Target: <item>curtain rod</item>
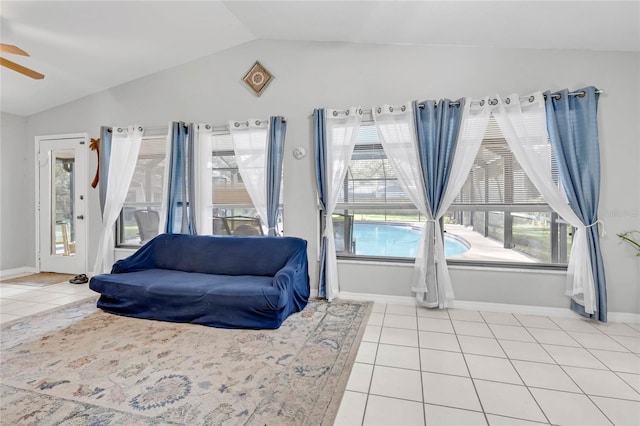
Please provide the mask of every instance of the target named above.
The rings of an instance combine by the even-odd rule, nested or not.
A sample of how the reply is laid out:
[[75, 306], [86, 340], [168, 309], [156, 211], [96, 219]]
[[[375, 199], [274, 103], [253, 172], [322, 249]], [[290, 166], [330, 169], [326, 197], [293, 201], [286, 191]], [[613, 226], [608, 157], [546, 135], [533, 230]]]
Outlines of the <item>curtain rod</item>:
[[[152, 132], [150, 133], [159, 132], [157, 133], [164, 132], [164, 133], [168, 132], [168, 126], [140, 126], [144, 132]], [[205, 123], [206, 126], [210, 126], [213, 131], [229, 131], [229, 124], [221, 125], [210, 125]], [[248, 125], [248, 121], [242, 122], [237, 122], [236, 120], [235, 125], [237, 127], [240, 125]], [[113, 127], [109, 127], [107, 132], [112, 132]], [[286, 118], [282, 117], [282, 122], [286, 124]]]
[[[576, 92], [569, 92], [568, 95], [571, 96], [577, 96], [581, 98], [586, 95], [586, 91], [580, 91]], [[520, 97], [520, 100], [528, 100], [529, 102], [533, 102], [534, 98], [531, 94], [530, 96], [526, 96]], [[561, 94], [557, 93], [550, 94], [554, 99], [558, 100], [561, 98]], [[490, 105], [497, 105], [497, 99], [492, 97], [489, 101]], [[461, 104], [458, 102], [450, 102], [449, 106], [458, 106]], [[604, 91], [599, 89], [594, 92], [601, 95]], [[419, 108], [423, 109], [425, 105], [422, 103], [418, 103]], [[478, 103], [483, 102], [480, 100], [472, 100], [471, 103]], [[547, 95], [543, 95], [544, 100], [547, 100]]]
[[[576, 92], [571, 92], [567, 94], [570, 96], [575, 96], [584, 97], [586, 93], [585, 91], [580, 91]], [[528, 100], [529, 102], [533, 102], [533, 96], [524, 96], [519, 98], [522, 100]], [[373, 111], [372, 109], [362, 109], [362, 114], [368, 114], [372, 115]], [[489, 101], [490, 105], [497, 105], [497, 98], [490, 98]], [[348, 110], [334, 110], [334, 115], [337, 115], [339, 113], [347, 113], [348, 115]], [[561, 98], [561, 96], [559, 93], [555, 93], [550, 96], [557, 100]], [[450, 102], [449, 105], [451, 107], [460, 105], [460, 102]], [[424, 103], [418, 103], [418, 107], [421, 109], [424, 109], [425, 105]], [[391, 107], [391, 113], [393, 110], [393, 108], [398, 108], [404, 111], [405, 106], [395, 107]], [[470, 102], [480, 104], [484, 100], [473, 100]], [[594, 92], [600, 94], [605, 92], [599, 89]], [[547, 99], [547, 95], [543, 95], [545, 100]]]

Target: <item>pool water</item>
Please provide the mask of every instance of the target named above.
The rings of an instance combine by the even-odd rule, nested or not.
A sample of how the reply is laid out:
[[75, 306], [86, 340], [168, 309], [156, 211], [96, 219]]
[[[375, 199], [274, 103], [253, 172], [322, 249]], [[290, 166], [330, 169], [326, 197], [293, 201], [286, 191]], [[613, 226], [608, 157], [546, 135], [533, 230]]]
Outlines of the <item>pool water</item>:
[[[421, 231], [410, 226], [379, 223], [354, 222], [353, 236], [357, 255], [372, 256], [415, 257], [418, 249], [420, 235]], [[444, 238], [445, 248], [445, 256], [448, 257], [458, 255], [467, 251], [470, 248], [462, 242], [455, 238], [445, 234]]]

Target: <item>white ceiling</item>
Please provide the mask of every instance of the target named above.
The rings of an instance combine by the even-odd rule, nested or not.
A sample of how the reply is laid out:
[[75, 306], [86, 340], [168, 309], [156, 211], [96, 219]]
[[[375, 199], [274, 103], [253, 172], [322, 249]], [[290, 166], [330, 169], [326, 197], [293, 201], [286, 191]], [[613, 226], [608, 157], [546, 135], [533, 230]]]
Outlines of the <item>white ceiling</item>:
[[19, 115], [30, 115], [93, 93], [256, 39], [323, 41], [338, 41], [362, 43], [480, 46], [507, 48], [568, 49], [640, 52], [640, 1], [379, 1], [187, 1], [2, 1], [0, 5], [0, 40], [4, 43], [17, 45], [31, 54], [29, 58], [4, 56], [46, 75], [45, 80], [32, 80], [2, 67], [0, 73], [0, 110]]

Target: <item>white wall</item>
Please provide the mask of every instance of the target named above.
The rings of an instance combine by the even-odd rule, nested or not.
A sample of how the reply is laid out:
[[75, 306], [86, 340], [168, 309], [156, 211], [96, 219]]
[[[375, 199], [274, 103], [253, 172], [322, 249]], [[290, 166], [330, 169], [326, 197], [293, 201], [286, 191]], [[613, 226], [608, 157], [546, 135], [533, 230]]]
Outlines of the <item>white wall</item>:
[[[367, 45], [330, 43], [255, 41], [32, 116], [28, 120], [28, 136], [85, 131], [96, 138], [100, 125], [122, 125], [138, 123], [148, 126], [164, 125], [172, 119], [223, 124], [230, 119], [284, 115], [288, 120], [284, 178], [285, 233], [308, 239], [311, 279], [317, 275], [317, 235], [313, 162], [311, 155], [300, 161], [291, 156], [292, 147], [301, 145], [312, 154], [311, 113], [315, 107], [371, 106], [378, 104], [447, 97], [524, 94], [537, 90], [572, 88], [594, 85], [607, 91], [600, 101], [599, 117], [603, 172], [600, 211], [609, 235], [601, 241], [607, 273], [610, 311], [640, 313], [638, 286], [640, 268], [632, 250], [620, 244], [615, 233], [640, 228], [639, 154], [639, 54], [621, 53], [543, 50]], [[469, 269], [452, 270], [453, 285], [458, 299], [562, 307], [569, 305], [563, 293], [563, 275]], [[410, 269], [405, 266], [342, 264], [340, 270], [343, 290], [409, 296]], [[256, 59], [277, 77], [258, 99], [241, 82], [242, 77]], [[89, 193], [90, 217], [98, 217], [97, 190]], [[98, 220], [91, 220], [90, 246], [95, 246], [99, 233]], [[26, 190], [33, 191], [33, 163], [25, 162], [29, 178]], [[33, 264], [33, 244], [21, 261], [27, 265]], [[23, 235], [24, 241], [35, 241], [31, 231]], [[91, 156], [90, 176], [95, 167], [95, 156]], [[30, 143], [28, 155], [32, 158], [34, 145]], [[95, 248], [88, 263], [93, 264]], [[32, 203], [32, 193], [24, 197]]]
[[29, 182], [33, 182], [33, 166], [30, 162], [30, 155], [33, 151], [33, 140], [27, 137], [27, 122], [26, 118], [2, 112], [0, 119], [0, 265], [0, 271], [6, 271], [34, 264], [34, 259], [28, 256], [33, 252], [35, 241], [31, 239], [33, 224], [33, 204], [34, 190], [33, 186], [27, 186]]

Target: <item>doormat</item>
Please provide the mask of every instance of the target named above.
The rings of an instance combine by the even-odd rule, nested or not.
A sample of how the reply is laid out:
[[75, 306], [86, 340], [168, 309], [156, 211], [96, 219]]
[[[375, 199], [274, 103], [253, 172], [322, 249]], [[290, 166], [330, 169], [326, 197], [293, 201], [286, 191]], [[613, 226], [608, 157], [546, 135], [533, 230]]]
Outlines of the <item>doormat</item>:
[[75, 275], [47, 272], [41, 272], [43, 273], [38, 273], [20, 277], [0, 280], [0, 283], [9, 284], [20, 284], [22, 285], [38, 287], [66, 282], [68, 282]]
[[3, 424], [90, 425], [199, 425], [252, 426], [333, 425], [372, 306], [371, 302], [336, 300], [330, 303], [311, 299], [303, 311], [293, 314], [276, 330], [230, 330], [191, 324], [145, 320], [110, 314], [96, 309], [95, 299], [13, 321], [2, 327], [0, 337], [2, 383], [0, 387], [0, 415]]

